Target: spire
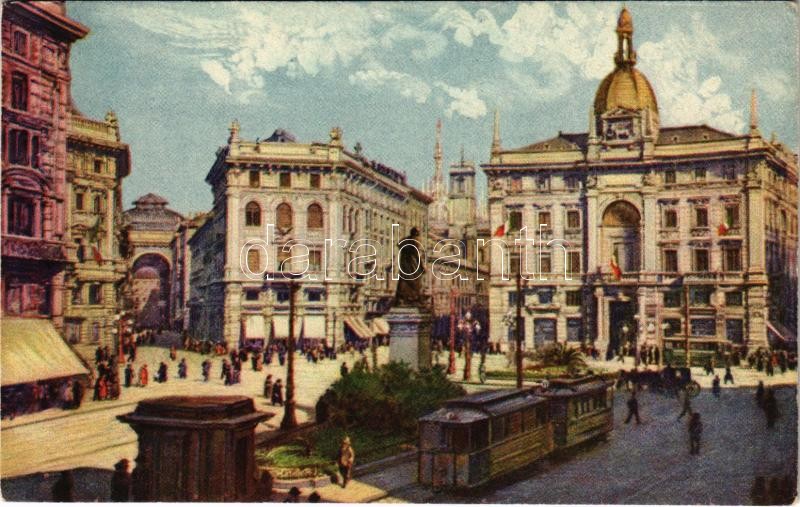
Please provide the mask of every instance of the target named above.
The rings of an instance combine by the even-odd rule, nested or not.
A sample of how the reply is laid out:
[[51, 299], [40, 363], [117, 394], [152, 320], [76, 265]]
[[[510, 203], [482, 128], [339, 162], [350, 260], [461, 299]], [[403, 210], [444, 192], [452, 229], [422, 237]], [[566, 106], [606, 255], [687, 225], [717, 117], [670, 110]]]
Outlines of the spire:
[[465, 164], [465, 156], [464, 147], [462, 144], [460, 152], [460, 164], [461, 168], [463, 168]]
[[234, 119], [231, 124], [229, 128], [229, 134], [228, 144], [238, 143], [239, 139], [239, 134], [240, 126], [238, 120]]
[[493, 154], [500, 151], [501, 147], [500, 130], [499, 120], [500, 121], [499, 111], [495, 109], [494, 118], [493, 135], [492, 148], [491, 150]]
[[589, 112], [589, 132], [588, 137], [589, 141], [596, 141], [597, 137], [597, 129], [596, 120], [593, 107], [590, 107]]
[[436, 163], [436, 169], [437, 175], [441, 170], [441, 165], [443, 156], [442, 153], [441, 137], [442, 125], [441, 119], [437, 119], [436, 128], [436, 132], [434, 154], [434, 160]]
[[616, 30], [618, 41], [618, 48], [614, 58], [615, 63], [617, 67], [630, 67], [636, 65], [636, 53], [633, 47], [633, 33], [634, 31], [632, 17], [627, 8], [623, 7], [620, 13]]
[[751, 92], [750, 105], [750, 135], [760, 135], [758, 128], [758, 116], [757, 97], [756, 90], [752, 88]]

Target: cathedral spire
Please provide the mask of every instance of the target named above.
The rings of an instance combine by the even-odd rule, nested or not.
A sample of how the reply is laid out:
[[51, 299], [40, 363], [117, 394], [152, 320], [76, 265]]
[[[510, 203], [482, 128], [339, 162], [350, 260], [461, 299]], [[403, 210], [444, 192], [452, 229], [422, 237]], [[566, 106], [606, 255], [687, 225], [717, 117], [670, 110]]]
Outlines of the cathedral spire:
[[437, 119], [436, 128], [436, 132], [434, 152], [435, 170], [433, 182], [433, 195], [434, 199], [440, 199], [443, 193], [444, 176], [443, 173], [443, 154], [441, 138], [442, 130], [442, 124], [441, 119]]
[[499, 121], [500, 121], [499, 111], [495, 110], [494, 116], [493, 135], [492, 148], [491, 150], [493, 154], [499, 152], [501, 148], [500, 129]]
[[636, 53], [633, 47], [633, 33], [634, 31], [632, 17], [627, 8], [623, 7], [620, 13], [616, 30], [618, 41], [618, 48], [614, 58], [615, 63], [617, 67], [633, 67], [636, 63]]

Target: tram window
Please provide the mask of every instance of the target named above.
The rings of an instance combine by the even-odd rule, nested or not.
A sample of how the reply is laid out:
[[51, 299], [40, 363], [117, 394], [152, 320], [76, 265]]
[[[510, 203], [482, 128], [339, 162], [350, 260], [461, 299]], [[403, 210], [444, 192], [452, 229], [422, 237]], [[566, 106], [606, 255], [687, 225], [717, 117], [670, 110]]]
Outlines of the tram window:
[[509, 435], [513, 435], [518, 434], [522, 432], [522, 412], [516, 412], [509, 415], [508, 418], [509, 420], [507, 432]]
[[472, 426], [472, 448], [476, 450], [484, 448], [488, 445], [488, 421], [483, 421], [477, 422]]
[[505, 417], [496, 417], [492, 422], [492, 442], [495, 443], [500, 441], [504, 439], [506, 435], [506, 424]]
[[524, 426], [525, 430], [530, 430], [534, 428], [538, 425], [536, 419], [536, 410], [533, 406], [524, 410]]
[[459, 452], [464, 452], [468, 450], [469, 446], [469, 427], [459, 425], [448, 428], [448, 432], [450, 435], [450, 443], [449, 448], [454, 451]]

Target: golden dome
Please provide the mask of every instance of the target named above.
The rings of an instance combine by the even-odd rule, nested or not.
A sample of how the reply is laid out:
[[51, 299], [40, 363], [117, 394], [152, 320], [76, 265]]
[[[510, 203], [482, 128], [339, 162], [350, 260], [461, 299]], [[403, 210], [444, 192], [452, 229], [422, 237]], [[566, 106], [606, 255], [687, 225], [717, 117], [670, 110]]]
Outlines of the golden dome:
[[641, 110], [648, 107], [652, 113], [658, 113], [657, 101], [652, 87], [644, 75], [633, 67], [616, 67], [601, 83], [596, 93], [594, 104], [595, 113], [599, 115], [617, 108], [624, 108], [630, 110]]

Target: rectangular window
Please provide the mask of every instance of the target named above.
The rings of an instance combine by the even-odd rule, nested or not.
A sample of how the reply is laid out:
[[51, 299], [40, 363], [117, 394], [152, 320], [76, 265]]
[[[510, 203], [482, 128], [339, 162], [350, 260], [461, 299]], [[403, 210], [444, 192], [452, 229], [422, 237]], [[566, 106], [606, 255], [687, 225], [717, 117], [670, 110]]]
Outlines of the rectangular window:
[[740, 227], [740, 221], [739, 204], [734, 204], [732, 205], [726, 206], [725, 210], [726, 224], [729, 227]]
[[97, 195], [96, 195], [93, 200], [93, 212], [97, 214], [102, 213], [102, 200], [101, 196]]
[[663, 228], [678, 228], [678, 215], [677, 210], [669, 209], [664, 211], [664, 221]]
[[547, 344], [556, 342], [557, 335], [556, 332], [556, 320], [554, 319], [538, 318], [540, 319], [534, 319], [534, 347], [539, 348]]
[[509, 255], [509, 271], [511, 275], [516, 275], [520, 272], [520, 268], [521, 258], [519, 254], [513, 253]]
[[739, 319], [726, 319], [726, 337], [730, 342], [738, 344], [744, 344], [743, 320]]
[[579, 185], [578, 182], [578, 178], [574, 176], [569, 176], [571, 177], [565, 177], [565, 185], [568, 190], [574, 190], [578, 189]]
[[742, 267], [741, 262], [741, 249], [738, 247], [731, 247], [723, 249], [723, 270], [729, 272], [741, 271]]
[[678, 254], [677, 250], [669, 249], [663, 251], [663, 269], [665, 272], [672, 273], [678, 272]]
[[569, 275], [576, 274], [581, 274], [581, 256], [580, 252], [576, 251], [571, 251], [567, 253], [567, 267]]
[[551, 288], [545, 288], [538, 290], [538, 296], [539, 304], [552, 304], [553, 300], [554, 290]]
[[256, 290], [246, 290], [245, 293], [245, 299], [248, 301], [258, 301], [260, 291]]
[[71, 292], [71, 304], [83, 304], [83, 294], [82, 296], [83, 289], [82, 285], [78, 282]]
[[286, 172], [282, 172], [279, 176], [279, 186], [282, 188], [287, 188], [291, 187], [291, 173]]
[[276, 264], [276, 270], [280, 272], [286, 271], [290, 271], [291, 267], [291, 262], [286, 262], [291, 256], [291, 251], [284, 251], [283, 247], [277, 247]]
[[699, 272], [707, 272], [709, 269], [709, 253], [707, 249], [694, 249], [694, 261], [693, 270]]
[[310, 302], [320, 302], [322, 299], [322, 291], [316, 290], [311, 290], [307, 291], [307, 300]]
[[250, 248], [247, 252], [247, 267], [250, 272], [257, 274], [261, 272], [260, 259], [260, 250], [257, 248]]
[[89, 288], [89, 305], [97, 305], [102, 304], [102, 284], [92, 284]]
[[705, 181], [706, 177], [706, 169], [704, 168], [696, 168], [694, 174], [695, 172], [695, 180], [698, 181]]
[[543, 274], [552, 273], [552, 267], [551, 258], [550, 254], [544, 253], [539, 256], [540, 273]]
[[78, 210], [83, 210], [84, 208], [84, 194], [81, 192], [79, 192], [75, 194], [75, 209]]
[[27, 111], [28, 107], [28, 79], [26, 75], [15, 71], [12, 75], [12, 91], [11, 102], [12, 108], [23, 111]]
[[736, 172], [735, 168], [731, 165], [728, 165], [723, 168], [723, 178], [727, 180], [735, 180], [736, 178]]
[[696, 306], [707, 306], [711, 304], [711, 296], [713, 292], [713, 289], [706, 287], [692, 287], [689, 291], [689, 296], [691, 305]]
[[310, 187], [313, 188], [317, 189], [321, 188], [321, 175], [319, 174], [310, 174]]
[[13, 36], [13, 51], [17, 54], [26, 57], [28, 53], [28, 37], [26, 33], [19, 31], [14, 31]]
[[663, 332], [665, 337], [669, 337], [674, 336], [681, 334], [681, 323], [680, 319], [663, 319]]
[[537, 190], [544, 191], [549, 190], [550, 180], [549, 176], [543, 175], [537, 176], [536, 182]]
[[260, 171], [252, 170], [250, 171], [249, 172], [249, 186], [252, 188], [259, 188], [260, 186]]
[[95, 159], [94, 162], [94, 173], [98, 174], [103, 172], [103, 161], [100, 159]]
[[696, 336], [712, 336], [716, 335], [716, 319], [704, 319], [691, 319], [690, 321], [691, 335]]
[[29, 200], [17, 197], [10, 197], [8, 200], [8, 234], [32, 237], [34, 233], [34, 204]]
[[580, 212], [576, 210], [568, 210], [567, 213], [567, 229], [574, 230], [580, 228]]
[[740, 291], [735, 291], [731, 292], [725, 292], [725, 302], [726, 306], [737, 307], [741, 307], [743, 304], [743, 293]]
[[29, 147], [28, 145], [29, 135], [27, 131], [14, 129], [9, 131], [8, 138], [8, 150], [9, 162], [13, 164], [28, 165], [29, 163]]
[[582, 342], [582, 322], [580, 318], [567, 318], [567, 342], [573, 342], [578, 343]]
[[322, 271], [322, 252], [319, 250], [309, 250], [309, 271]]
[[522, 227], [522, 211], [510, 211], [508, 217], [509, 215], [509, 228], [511, 232], [515, 232], [519, 231]]
[[276, 298], [279, 303], [286, 303], [289, 301], [290, 295], [290, 291], [288, 290], [277, 290], [276, 293]]
[[663, 293], [663, 302], [665, 307], [672, 308], [676, 308], [681, 306], [681, 290], [670, 290]]
[[550, 212], [545, 212], [543, 211], [538, 213], [538, 223], [540, 227], [543, 226], [547, 226], [544, 228], [548, 228], [552, 227], [551, 217]]
[[567, 306], [580, 306], [582, 301], [581, 290], [572, 290], [566, 292], [566, 302]]
[[667, 170], [664, 174], [664, 183], [667, 184], [672, 184], [676, 183], [676, 171], [672, 170]]
[[30, 149], [31, 157], [31, 166], [38, 169], [41, 168], [40, 151], [40, 138], [37, 134], [31, 137], [31, 151]]
[[707, 208], [703, 207], [695, 208], [695, 227], [708, 227], [708, 212]]
[[522, 192], [523, 187], [522, 184], [522, 178], [520, 177], [512, 177], [511, 181], [510, 190], [511, 193], [518, 193]]

